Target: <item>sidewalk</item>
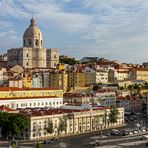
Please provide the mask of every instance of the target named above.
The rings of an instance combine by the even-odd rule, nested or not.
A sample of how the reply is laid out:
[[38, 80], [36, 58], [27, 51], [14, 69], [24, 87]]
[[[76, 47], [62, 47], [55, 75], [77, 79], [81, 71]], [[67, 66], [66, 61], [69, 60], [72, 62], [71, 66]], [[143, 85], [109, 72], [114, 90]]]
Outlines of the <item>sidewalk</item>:
[[95, 148], [124, 148], [127, 147], [125, 148], [129, 147], [133, 147], [134, 145], [134, 148], [145, 148], [145, 144], [146, 142], [147, 144], [148, 140], [139, 140], [141, 141], [137, 141], [125, 143], [126, 142], [115, 145], [108, 145], [104, 146], [94, 147]]

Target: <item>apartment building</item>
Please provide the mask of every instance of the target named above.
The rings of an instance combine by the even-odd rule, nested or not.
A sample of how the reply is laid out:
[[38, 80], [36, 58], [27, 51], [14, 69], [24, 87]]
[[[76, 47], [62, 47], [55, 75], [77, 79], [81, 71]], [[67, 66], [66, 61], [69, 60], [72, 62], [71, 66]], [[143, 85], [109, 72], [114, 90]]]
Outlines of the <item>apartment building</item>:
[[61, 70], [54, 70], [54, 71], [50, 73], [49, 87], [53, 88], [57, 88], [62, 89], [65, 91], [67, 91], [68, 87], [68, 75], [66, 71], [64, 70], [59, 71]]
[[97, 103], [100, 103], [100, 105], [107, 106], [116, 106], [116, 94], [114, 90], [110, 89], [98, 89], [95, 93], [94, 101]]
[[130, 112], [136, 113], [141, 111], [142, 107], [142, 101], [144, 101], [140, 98], [136, 96], [128, 96], [124, 97], [122, 96], [118, 96], [117, 99], [116, 103], [117, 107], [121, 107], [125, 108], [125, 111]]
[[129, 75], [131, 80], [143, 80], [147, 82], [148, 82], [148, 69], [140, 68], [133, 68], [132, 70], [131, 68]]
[[90, 103], [92, 98], [92, 96], [91, 95], [87, 95], [78, 93], [64, 93], [63, 98], [63, 102], [66, 103]]
[[120, 69], [115, 69], [113, 70], [109, 70], [109, 82], [115, 82], [127, 80], [129, 79], [129, 71], [128, 70]]
[[104, 70], [96, 70], [95, 81], [95, 83], [101, 83], [105, 84], [108, 83], [108, 72]]
[[6, 68], [0, 68], [0, 86], [4, 85], [8, 80], [8, 76]]

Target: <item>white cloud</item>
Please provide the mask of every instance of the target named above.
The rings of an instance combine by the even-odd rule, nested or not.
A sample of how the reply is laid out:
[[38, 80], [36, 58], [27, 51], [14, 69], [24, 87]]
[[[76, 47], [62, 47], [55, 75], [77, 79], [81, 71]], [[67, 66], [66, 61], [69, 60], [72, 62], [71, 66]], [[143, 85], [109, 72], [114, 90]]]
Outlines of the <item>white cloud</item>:
[[[148, 16], [148, 0], [136, 0], [132, 1], [128, 0], [84, 0], [79, 2], [79, 8], [75, 8], [79, 11], [70, 11], [70, 7], [67, 11], [66, 7], [68, 7], [71, 2], [77, 2], [74, 0], [35, 0], [27, 0], [23, 1], [19, 0], [14, 1], [12, 0], [0, 0], [0, 16], [8, 19], [0, 21], [0, 25], [3, 24], [3, 27], [13, 29], [11, 23], [9, 25], [9, 18], [25, 19], [30, 17], [33, 11], [35, 17], [38, 21], [42, 25], [55, 27], [57, 31], [62, 32], [64, 37], [66, 32], [67, 38], [65, 39], [70, 40], [69, 36], [76, 35], [78, 36], [77, 43], [68, 43], [65, 47], [65, 53], [74, 54], [74, 56], [86, 56], [82, 54], [84, 54], [93, 56], [98, 55], [114, 58], [120, 59], [124, 61], [128, 61], [129, 59], [133, 61], [140, 60], [136, 57], [140, 56], [142, 60], [147, 60], [146, 56], [148, 47]], [[10, 32], [0, 32], [0, 38], [4, 37], [7, 33], [7, 35], [12, 33]]]

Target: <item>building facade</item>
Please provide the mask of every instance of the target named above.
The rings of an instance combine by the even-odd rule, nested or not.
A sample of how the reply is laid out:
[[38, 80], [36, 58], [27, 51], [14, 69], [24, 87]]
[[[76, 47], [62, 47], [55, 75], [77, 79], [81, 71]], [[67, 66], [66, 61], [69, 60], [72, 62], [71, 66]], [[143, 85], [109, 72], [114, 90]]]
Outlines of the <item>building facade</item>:
[[6, 99], [10, 98], [15, 99], [13, 98], [29, 97], [35, 97], [48, 96], [46, 97], [50, 96], [50, 97], [52, 96], [63, 97], [63, 90], [59, 89], [42, 88], [23, 88], [7, 87], [0, 87], [0, 98], [2, 99]]
[[45, 108], [47, 107], [52, 108], [60, 108], [63, 104], [63, 98], [59, 97], [46, 97], [42, 96], [40, 97], [21, 97], [18, 99], [14, 98], [16, 97], [9, 99], [0, 99], [0, 106], [3, 105], [12, 109], [25, 108], [42, 108], [40, 107]]
[[[103, 129], [106, 129], [110, 127], [121, 126], [124, 124], [124, 109], [122, 108], [118, 108], [119, 113], [118, 116], [117, 123], [113, 124], [112, 125], [109, 121], [109, 117], [110, 109], [108, 108], [103, 108], [102, 106], [102, 108], [86, 110], [79, 110], [57, 109], [37, 110], [39, 111], [33, 110], [26, 110], [28, 109], [21, 110], [21, 113], [28, 115], [30, 120], [30, 129], [22, 134], [21, 135], [21, 136], [31, 140], [41, 138], [45, 138], [51, 136], [68, 135], [81, 134], [86, 132], [95, 131]], [[49, 121], [53, 122], [54, 129], [53, 133], [49, 134], [46, 129], [47, 129]], [[66, 126], [65, 131], [59, 132], [58, 129], [61, 120], [64, 121]]]
[[[23, 38], [23, 47], [21, 48], [14, 48], [7, 51], [8, 57], [8, 66], [12, 67], [16, 65], [20, 65], [26, 68], [43, 68], [47, 66], [46, 56], [47, 52], [46, 54], [47, 49], [45, 48], [43, 48], [43, 40], [42, 33], [38, 27], [36, 25], [35, 20], [36, 19], [32, 18], [29, 26], [24, 33]], [[51, 57], [56, 56], [56, 59], [58, 59], [59, 53], [58, 55], [58, 50], [56, 53], [50, 52], [52, 53], [48, 56], [52, 56], [47, 59], [53, 60]], [[58, 64], [58, 62], [55, 63]], [[51, 61], [47, 61], [49, 62]]]
[[50, 48], [52, 49], [47, 49], [46, 54], [47, 63], [47, 67], [49, 67], [56, 68], [56, 67], [59, 63], [59, 53], [57, 48]]

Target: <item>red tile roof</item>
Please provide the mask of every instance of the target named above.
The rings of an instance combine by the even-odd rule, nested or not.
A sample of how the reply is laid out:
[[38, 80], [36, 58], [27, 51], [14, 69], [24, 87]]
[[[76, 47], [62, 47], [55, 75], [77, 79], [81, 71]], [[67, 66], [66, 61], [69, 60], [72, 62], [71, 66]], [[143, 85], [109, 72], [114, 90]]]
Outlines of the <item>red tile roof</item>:
[[0, 98], [0, 100], [10, 100], [23, 99], [39, 99], [52, 98], [60, 98], [56, 96], [31, 96], [33, 97], [29, 96], [25, 96], [27, 97], [16, 97], [4, 98]]
[[[48, 108], [50, 109], [46, 108], [48, 109], [42, 108], [27, 108], [25, 109], [18, 109], [20, 110], [19, 112], [26, 115], [31, 117], [38, 116], [54, 115], [58, 114], [71, 113], [80, 112], [91, 111], [89, 110], [82, 110], [68, 109], [54, 109]], [[111, 109], [108, 107], [100, 107], [93, 109], [94, 110], [102, 110]]]
[[3, 105], [0, 106], [0, 111], [9, 112], [14, 111], [16, 111], [12, 109]]
[[62, 89], [54, 88], [25, 88], [11, 87], [0, 87], [0, 91], [25, 91], [38, 90], [60, 90]]

